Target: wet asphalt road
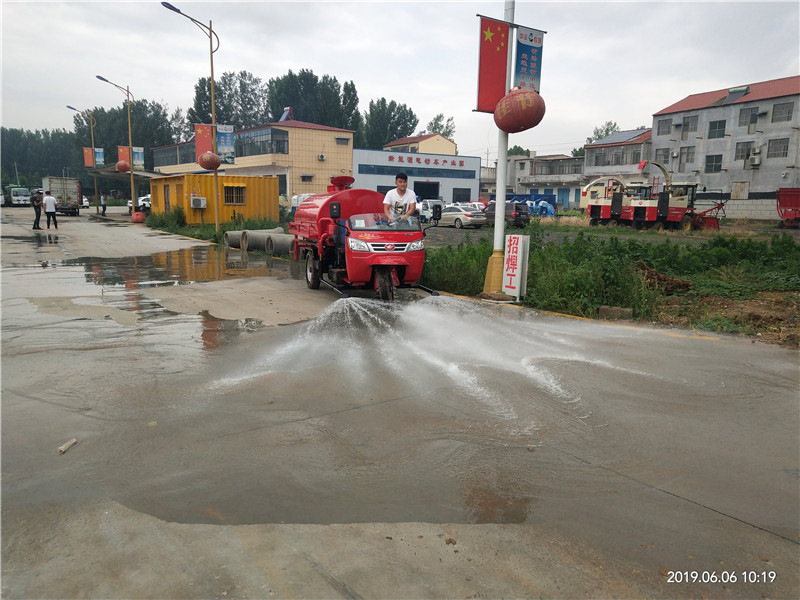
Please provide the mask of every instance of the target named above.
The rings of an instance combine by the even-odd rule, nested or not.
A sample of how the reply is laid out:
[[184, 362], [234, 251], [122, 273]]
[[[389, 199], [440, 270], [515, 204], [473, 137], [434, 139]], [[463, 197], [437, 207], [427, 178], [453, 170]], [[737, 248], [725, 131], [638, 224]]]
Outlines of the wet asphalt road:
[[[4, 597], [175, 598], [436, 598], [451, 597], [794, 598], [800, 596], [798, 554], [800, 502], [798, 352], [737, 339], [576, 320], [462, 299], [406, 294], [391, 308], [367, 297], [339, 300], [329, 290], [309, 291], [293, 265], [254, 254], [228, 253], [118, 220], [65, 219], [57, 239], [34, 236], [19, 213], [2, 212], [2, 589]], [[78, 443], [61, 456], [56, 448], [73, 437]]]

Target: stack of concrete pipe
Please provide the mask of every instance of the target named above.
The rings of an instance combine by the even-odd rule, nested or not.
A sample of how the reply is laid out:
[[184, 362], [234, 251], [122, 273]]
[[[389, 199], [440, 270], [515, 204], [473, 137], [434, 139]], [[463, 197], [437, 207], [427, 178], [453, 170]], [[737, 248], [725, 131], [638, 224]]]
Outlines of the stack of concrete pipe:
[[275, 235], [286, 235], [282, 227], [277, 227], [272, 229], [258, 230], [246, 230], [242, 232], [241, 241], [241, 249], [246, 250], [259, 250], [267, 252], [267, 241], [270, 236]]

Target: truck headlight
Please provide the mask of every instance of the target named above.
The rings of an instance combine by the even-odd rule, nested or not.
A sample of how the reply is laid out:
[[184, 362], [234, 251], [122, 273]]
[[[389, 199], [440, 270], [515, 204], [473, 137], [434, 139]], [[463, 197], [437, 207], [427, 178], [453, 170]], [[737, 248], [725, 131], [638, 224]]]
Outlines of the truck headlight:
[[419, 239], [409, 244], [408, 248], [407, 246], [407, 251], [412, 251], [423, 250], [424, 248], [424, 241], [423, 239]]
[[350, 249], [354, 251], [369, 251], [369, 247], [368, 247], [367, 243], [361, 240], [350, 237], [348, 237], [348, 244]]

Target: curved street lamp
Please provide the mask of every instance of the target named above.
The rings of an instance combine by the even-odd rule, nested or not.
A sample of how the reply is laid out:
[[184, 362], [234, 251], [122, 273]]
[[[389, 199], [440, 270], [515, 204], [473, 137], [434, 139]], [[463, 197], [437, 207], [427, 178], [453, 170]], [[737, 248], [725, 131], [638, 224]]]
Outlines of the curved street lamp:
[[[218, 154], [215, 103], [214, 65], [213, 56], [215, 52], [219, 49], [220, 42], [218, 36], [213, 30], [211, 19], [207, 26], [194, 18], [184, 13], [179, 9], [168, 2], [161, 2], [162, 6], [192, 21], [209, 39], [211, 76], [210, 83], [212, 131], [212, 151], [215, 155]], [[215, 229], [218, 233], [220, 227], [219, 218], [219, 198], [218, 173], [216, 167], [213, 171], [213, 185], [215, 197], [213, 202], [215, 214]]]
[[128, 87], [124, 88], [97, 74], [96, 78], [104, 82], [112, 85], [121, 91], [126, 94], [127, 104], [128, 131], [129, 143], [130, 177], [132, 214], [138, 211], [138, 206], [135, 189], [133, 166], [132, 132], [131, 125], [131, 101], [132, 95]]
[[[92, 150], [93, 166], [96, 167], [95, 158], [94, 135], [93, 131], [97, 121], [93, 117], [92, 113], [87, 110], [85, 111], [81, 111], [69, 105], [65, 106], [69, 109], [79, 113], [88, 121], [90, 125]], [[99, 214], [100, 211], [98, 199], [97, 180], [96, 175], [93, 175], [94, 185], [94, 197], [96, 208], [96, 214]]]

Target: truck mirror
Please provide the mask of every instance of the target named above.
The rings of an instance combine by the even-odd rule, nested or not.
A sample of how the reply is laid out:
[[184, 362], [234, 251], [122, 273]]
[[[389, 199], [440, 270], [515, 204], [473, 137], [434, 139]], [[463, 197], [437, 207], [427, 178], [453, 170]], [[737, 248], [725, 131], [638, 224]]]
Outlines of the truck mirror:
[[435, 204], [432, 208], [432, 215], [431, 220], [433, 220], [437, 221], [441, 219], [442, 209], [441, 205]]
[[336, 220], [340, 218], [341, 212], [341, 207], [339, 202], [331, 202], [329, 206], [329, 212], [330, 218]]

